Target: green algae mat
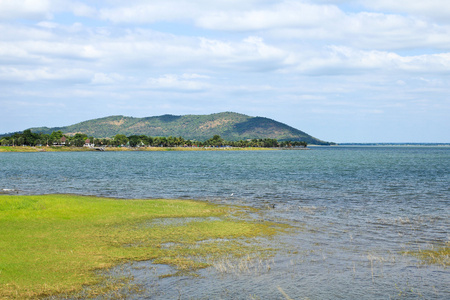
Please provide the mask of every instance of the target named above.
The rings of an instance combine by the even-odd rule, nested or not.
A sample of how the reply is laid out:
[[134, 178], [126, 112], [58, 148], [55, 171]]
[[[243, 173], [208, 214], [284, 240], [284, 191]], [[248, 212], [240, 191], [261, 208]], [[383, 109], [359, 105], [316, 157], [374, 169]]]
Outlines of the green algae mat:
[[62, 294], [66, 295], [78, 292], [84, 287], [99, 284], [103, 279], [97, 270], [104, 270], [125, 262], [147, 260], [170, 265], [176, 268], [180, 274], [193, 274], [196, 270], [209, 266], [206, 257], [210, 258], [232, 255], [236, 256], [254, 254], [261, 255], [272, 250], [256, 246], [251, 240], [260, 237], [269, 237], [286, 230], [286, 226], [265, 222], [244, 221], [246, 212], [241, 208], [221, 206], [205, 202], [185, 200], [129, 200], [70, 195], [42, 195], [34, 196], [0, 195], [0, 298], [34, 298]]

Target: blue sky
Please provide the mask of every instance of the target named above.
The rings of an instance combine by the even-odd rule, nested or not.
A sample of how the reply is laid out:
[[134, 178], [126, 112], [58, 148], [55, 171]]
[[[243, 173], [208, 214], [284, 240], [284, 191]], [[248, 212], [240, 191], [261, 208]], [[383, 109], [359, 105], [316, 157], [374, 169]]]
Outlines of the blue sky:
[[318, 0], [314, 1], [230, 0], [75, 1], [67, 0], [0, 0], [0, 133], [17, 131], [40, 126], [64, 126], [90, 119], [114, 115], [141, 117], [169, 114], [206, 114], [229, 111], [271, 118], [297, 128], [323, 140], [338, 142], [450, 142], [450, 1], [434, 0]]

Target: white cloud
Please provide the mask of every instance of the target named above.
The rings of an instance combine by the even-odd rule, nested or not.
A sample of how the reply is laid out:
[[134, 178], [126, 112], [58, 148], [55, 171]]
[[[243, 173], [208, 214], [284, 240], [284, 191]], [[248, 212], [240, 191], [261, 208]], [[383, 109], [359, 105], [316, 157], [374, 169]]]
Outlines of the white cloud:
[[119, 23], [152, 23], [160, 21], [194, 20], [207, 14], [223, 11], [238, 10], [246, 10], [250, 9], [256, 5], [260, 5], [264, 6], [277, 1], [257, 0], [248, 0], [244, 1], [232, 0], [218, 0], [214, 1], [200, 0], [173, 0], [169, 1], [163, 0], [154, 0], [150, 1], [142, 0], [136, 0], [131, 2], [115, 1], [108, 1], [109, 4], [99, 9], [99, 17], [104, 20]]
[[[415, 48], [429, 48], [450, 49], [450, 26], [420, 18], [422, 12], [430, 11], [434, 13], [449, 14], [450, 9], [446, 9], [450, 4], [437, 5], [438, 0], [431, 1], [359, 1], [361, 6], [381, 12], [377, 13], [367, 11], [347, 12], [338, 6], [342, 3], [354, 3], [355, 1], [240, 1], [219, 1], [209, 2], [200, 0], [194, 1], [177, 0], [171, 1], [135, 1], [126, 3], [122, 1], [106, 1], [98, 9], [92, 6], [90, 2], [83, 3], [79, 1], [54, 1], [46, 0], [36, 7], [23, 8], [16, 4], [9, 8], [17, 13], [4, 14], [13, 18], [18, 14], [25, 14], [28, 10], [41, 12], [47, 15], [62, 11], [68, 11], [77, 16], [85, 16], [113, 22], [136, 24], [183, 21], [210, 30], [237, 31], [258, 31], [259, 36], [262, 32], [271, 33], [270, 38], [281, 40], [291, 38], [313, 41], [331, 40], [335, 43], [349, 43], [357, 47], [374, 48], [381, 50]], [[389, 14], [381, 9], [391, 9]], [[55, 26], [49, 22], [41, 25]], [[405, 10], [412, 13], [405, 15]]]
[[70, 12], [77, 16], [97, 18], [98, 13], [96, 8], [91, 6], [91, 1], [87, 4], [80, 1], [62, 0], [0, 0], [0, 20], [26, 19], [31, 20], [46, 20], [53, 19], [54, 15], [60, 12]]
[[48, 42], [40, 41], [21, 42], [21, 46], [29, 52], [33, 54], [42, 56], [48, 59], [62, 58], [63, 59], [90, 59], [97, 58], [101, 57], [101, 52], [97, 50], [95, 46], [90, 44], [83, 44], [62, 42], [52, 41]]
[[57, 102], [55, 101], [51, 102], [47, 102], [27, 101], [2, 101], [2, 105], [5, 105], [5, 107], [13, 108], [14, 107], [24, 109], [32, 107], [33, 108], [54, 108], [56, 107], [63, 108], [67, 106], [63, 103]]
[[26, 19], [38, 20], [41, 19], [49, 19], [52, 17], [51, 8], [51, 0], [38, 0], [40, 1], [32, 0], [0, 0], [0, 20]]
[[0, 41], [10, 42], [11, 44], [21, 40], [45, 40], [50, 39], [55, 37], [52, 32], [43, 28], [28, 26], [21, 25], [3, 24], [0, 23], [0, 30], [1, 34], [0, 37]]
[[409, 56], [402, 56], [392, 52], [372, 50], [368, 51], [342, 46], [330, 46], [309, 59], [301, 58], [297, 59], [297, 65], [299, 70], [308, 74], [320, 75], [359, 74], [363, 74], [369, 72], [375, 72], [383, 74], [391, 74], [391, 72], [404, 73], [422, 73], [426, 74], [433, 73], [445, 73], [450, 74], [450, 53]]
[[260, 71], [275, 70], [284, 68], [287, 63], [289, 57], [289, 53], [277, 47], [267, 44], [261, 37], [251, 36], [236, 42], [223, 41], [212, 39], [200, 38], [199, 50], [203, 59], [206, 59], [210, 66], [216, 66], [229, 69], [229, 68], [250, 71]]
[[149, 78], [146, 82], [146, 88], [155, 89], [168, 89], [173, 90], [196, 91], [201, 91], [207, 89], [209, 86], [209, 84], [198, 80], [193, 80], [200, 78], [197, 76], [192, 76], [192, 74], [184, 74], [180, 76], [172, 74], [167, 74], [157, 78]]
[[[423, 120], [441, 120], [450, 113], [448, 105], [450, 58], [450, 43], [449, 4], [434, 0], [427, 1], [299, 0], [215, 0], [138, 0], [125, 2], [120, 0], [90, 1], [82, 0], [0, 1], [0, 99], [11, 101], [34, 101], [45, 104], [49, 98], [58, 100], [75, 113], [76, 109], [92, 104], [92, 116], [99, 112], [103, 117], [105, 107], [110, 107], [107, 113], [124, 114], [123, 108], [130, 115], [152, 115], [159, 113], [207, 113], [225, 110], [233, 110], [255, 115], [265, 115], [281, 120], [291, 114], [294, 127], [300, 110], [308, 126], [323, 126], [318, 132], [326, 132], [330, 126], [338, 128], [343, 119], [334, 119], [334, 112], [341, 112], [342, 118], [358, 114], [373, 116], [383, 111], [391, 114], [424, 111]], [[148, 114], [142, 111], [142, 107], [157, 108], [158, 112], [151, 110]], [[328, 128], [319, 122], [326, 115]], [[7, 120], [8, 126], [15, 123], [12, 118]]]
[[42, 22], [37, 23], [37, 26], [45, 29], [54, 29], [59, 27], [59, 24], [54, 22], [44, 21], [40, 21]]
[[[187, 16], [192, 16], [192, 13], [195, 11], [193, 6], [187, 3], [181, 2], [175, 3], [167, 1], [162, 2], [156, 1], [153, 2], [139, 3], [132, 5], [123, 5], [110, 8], [102, 8], [99, 12], [99, 17], [104, 20], [115, 22], [138, 23], [151, 23], [161, 21], [170, 21], [182, 19], [187, 19]], [[174, 9], [175, 6], [178, 9]]]
[[181, 75], [181, 78], [186, 79], [210, 79], [211, 77], [206, 75], [196, 74], [194, 73], [190, 74], [186, 73]]
[[88, 83], [91, 76], [91, 71], [83, 69], [76, 68], [68, 69], [63, 69], [57, 68], [55, 69], [47, 67], [37, 68], [28, 68], [6, 67], [0, 67], [0, 80], [3, 81], [23, 82], [50, 81], [67, 81], [81, 83]]
[[363, 6], [380, 11], [388, 11], [402, 14], [407, 13], [412, 15], [421, 16], [427, 17], [427, 18], [436, 22], [443, 22], [450, 23], [450, 1], [434, 0], [429, 0], [425, 1], [421, 0], [371, 0], [372, 1], [364, 0], [358, 0]]
[[65, 5], [59, 9], [64, 10], [65, 7], [68, 10], [72, 11], [75, 16], [89, 17], [93, 18], [97, 17], [98, 13], [96, 8], [95, 10], [95, 8], [80, 2], [77, 2], [67, 1]]
[[125, 78], [119, 74], [115, 73], [110, 74], [100, 73], [95, 73], [94, 76], [91, 81], [94, 84], [103, 85], [114, 84], [118, 82], [123, 81]]
[[229, 11], [214, 11], [201, 16], [195, 21], [198, 26], [210, 29], [227, 30], [255, 30], [280, 28], [289, 27], [304, 27], [317, 26], [323, 22], [335, 22], [343, 17], [343, 13], [336, 6], [328, 5], [316, 5], [302, 2], [286, 1], [280, 4], [264, 7], [260, 9], [253, 9], [245, 11], [240, 10], [239, 7]]
[[245, 39], [244, 38], [244, 42], [252, 47], [252, 52], [257, 53], [263, 58], [277, 57], [281, 57], [285, 54], [284, 53], [283, 51], [273, 46], [268, 45], [264, 43], [263, 38], [255, 36], [251, 36]]
[[195, 20], [196, 24], [201, 27], [214, 30], [241, 31], [265, 31], [272, 32], [271, 37], [275, 39], [282, 39], [293, 38], [311, 40], [326, 40], [340, 41], [353, 44], [360, 47], [374, 47], [380, 49], [397, 49], [413, 47], [436, 47], [450, 50], [450, 26], [426, 22], [415, 16], [408, 16], [382, 13], [366, 12], [345, 12], [335, 5], [321, 5], [290, 1], [285, 1], [280, 4], [263, 7], [257, 10], [240, 11], [239, 9], [227, 11], [206, 13]]
[[[119, 79], [116, 77], [107, 79], [105, 74], [117, 74], [121, 76], [130, 76], [129, 72], [142, 72], [143, 68], [183, 68], [212, 72], [223, 70], [267, 72], [281, 70], [285, 73], [300, 71], [304, 74], [336, 74], [364, 73], [368, 70], [387, 71], [408, 71], [429, 73], [438, 72], [447, 72], [449, 61], [448, 53], [428, 55], [401, 55], [391, 51], [373, 50], [365, 50], [353, 45], [332, 45], [319, 48], [311, 44], [307, 45], [275, 44], [277, 41], [267, 42], [260, 36], [248, 36], [240, 40], [231, 40], [178, 36], [140, 29], [117, 32], [112, 36], [99, 33], [95, 30], [88, 30], [82, 26], [59, 26], [55, 23], [41, 22], [35, 30], [38, 34], [38, 38], [31, 37], [24, 28], [12, 29], [8, 37], [0, 37], [0, 51], [2, 59], [10, 63], [40, 65], [55, 69], [59, 67], [71, 69], [75, 60], [80, 67], [90, 70], [93, 84], [105, 84]], [[16, 70], [23, 69], [17, 65]], [[74, 28], [78, 29], [74, 35]], [[196, 84], [190, 86], [198, 88]]]

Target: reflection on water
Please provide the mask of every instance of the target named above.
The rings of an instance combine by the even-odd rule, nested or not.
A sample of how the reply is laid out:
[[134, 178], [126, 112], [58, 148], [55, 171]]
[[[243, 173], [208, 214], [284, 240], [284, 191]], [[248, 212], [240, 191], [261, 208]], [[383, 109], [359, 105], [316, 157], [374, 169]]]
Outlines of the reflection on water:
[[262, 213], [256, 217], [279, 222], [287, 222], [299, 228], [294, 233], [268, 242], [281, 246], [279, 251], [271, 260], [242, 262], [229, 260], [214, 262], [213, 267], [201, 271], [199, 278], [183, 277], [172, 277], [160, 279], [159, 275], [172, 273], [170, 267], [141, 262], [120, 267], [121, 272], [130, 272], [145, 290], [135, 298], [164, 299], [286, 299], [286, 294], [294, 299], [383, 299], [412, 298], [441, 299], [450, 298], [450, 272], [447, 267], [436, 265], [427, 266], [403, 252], [440, 246], [450, 239], [450, 147], [319, 147], [309, 151], [134, 152], [32, 153], [0, 153], [0, 189], [15, 189], [24, 194], [57, 193], [70, 193], [129, 198], [176, 198], [199, 199], [228, 204], [248, 205], [261, 208]]

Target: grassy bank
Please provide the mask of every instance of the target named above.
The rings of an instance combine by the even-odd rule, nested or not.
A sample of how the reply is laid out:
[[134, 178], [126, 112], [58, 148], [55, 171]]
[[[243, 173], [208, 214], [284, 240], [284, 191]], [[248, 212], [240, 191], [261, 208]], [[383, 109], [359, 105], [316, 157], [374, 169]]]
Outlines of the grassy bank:
[[[218, 148], [208, 147], [142, 147], [138, 148], [118, 147], [108, 147], [103, 149], [106, 151], [237, 151], [235, 150], [242, 151], [273, 150], [277, 150], [278, 148], [249, 147]], [[0, 152], [69, 152], [92, 151], [96, 151], [96, 149], [85, 147], [55, 147], [51, 146], [47, 147], [45, 146], [41, 147], [19, 146], [11, 147], [13, 146], [0, 146]]]
[[0, 152], [70, 152], [91, 151], [95, 151], [95, 149], [91, 149], [86, 147], [58, 147], [48, 146], [50, 147], [42, 146], [38, 147], [24, 146], [0, 146]]
[[226, 217], [238, 209], [201, 202], [182, 200], [126, 200], [70, 195], [53, 195], [23, 196], [1, 195], [0, 203], [0, 298], [31, 298], [80, 291], [84, 285], [94, 285], [103, 279], [96, 270], [108, 268], [126, 261], [153, 260], [153, 262], [173, 265], [182, 274], [194, 272], [198, 269], [206, 267], [210, 258], [232, 255], [236, 257], [255, 254], [259, 255], [268, 249], [259, 248], [252, 242], [252, 238], [263, 236], [269, 237], [284, 230], [282, 226], [269, 223], [244, 221]]

